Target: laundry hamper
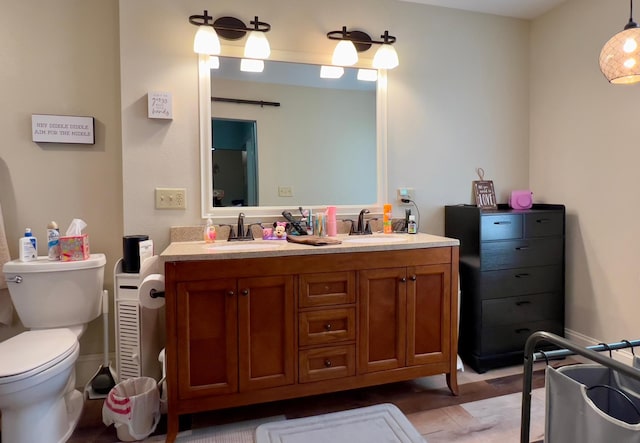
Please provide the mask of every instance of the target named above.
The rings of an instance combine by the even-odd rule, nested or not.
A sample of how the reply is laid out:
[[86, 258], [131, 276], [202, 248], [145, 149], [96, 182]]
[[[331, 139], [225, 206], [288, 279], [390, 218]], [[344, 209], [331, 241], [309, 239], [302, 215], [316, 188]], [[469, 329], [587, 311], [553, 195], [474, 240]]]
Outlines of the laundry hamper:
[[593, 364], [581, 364], [557, 368], [547, 366], [545, 387], [546, 399], [545, 443], [610, 443], [640, 443], [640, 392], [627, 389], [636, 382], [604, 366]]

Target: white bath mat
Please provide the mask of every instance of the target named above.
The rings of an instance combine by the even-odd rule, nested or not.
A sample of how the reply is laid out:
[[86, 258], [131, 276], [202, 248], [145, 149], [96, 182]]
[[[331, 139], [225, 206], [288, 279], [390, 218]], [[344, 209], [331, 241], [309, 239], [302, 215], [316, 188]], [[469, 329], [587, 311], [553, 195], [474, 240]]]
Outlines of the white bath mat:
[[425, 441], [399, 409], [394, 404], [382, 404], [373, 406], [310, 417], [263, 424], [256, 429], [256, 443], [403, 443], [425, 443]]

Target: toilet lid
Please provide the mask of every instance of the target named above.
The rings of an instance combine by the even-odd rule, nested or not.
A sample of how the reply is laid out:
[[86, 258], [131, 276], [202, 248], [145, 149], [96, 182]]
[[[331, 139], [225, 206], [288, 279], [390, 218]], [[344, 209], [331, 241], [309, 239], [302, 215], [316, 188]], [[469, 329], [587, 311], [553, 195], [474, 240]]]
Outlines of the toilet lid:
[[53, 366], [67, 357], [79, 346], [76, 335], [68, 329], [56, 329], [34, 330], [24, 332], [0, 343], [0, 384], [15, 381], [32, 375]]

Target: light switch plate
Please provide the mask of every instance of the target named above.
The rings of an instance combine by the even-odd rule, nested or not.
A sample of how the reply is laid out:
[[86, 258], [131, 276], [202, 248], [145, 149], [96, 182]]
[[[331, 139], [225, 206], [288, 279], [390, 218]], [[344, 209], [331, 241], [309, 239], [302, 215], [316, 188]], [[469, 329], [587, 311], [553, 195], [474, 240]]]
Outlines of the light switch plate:
[[186, 188], [155, 188], [155, 209], [186, 209]]

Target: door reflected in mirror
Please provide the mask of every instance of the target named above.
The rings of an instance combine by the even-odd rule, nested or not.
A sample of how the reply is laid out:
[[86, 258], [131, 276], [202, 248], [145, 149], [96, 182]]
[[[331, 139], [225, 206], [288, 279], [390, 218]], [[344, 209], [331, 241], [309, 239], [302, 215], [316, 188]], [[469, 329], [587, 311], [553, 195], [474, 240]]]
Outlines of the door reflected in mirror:
[[[376, 83], [357, 80], [357, 69], [346, 68], [342, 79], [320, 79], [320, 66], [285, 62], [266, 61], [263, 73], [240, 72], [239, 59], [220, 57], [220, 69], [211, 71], [212, 154], [211, 177], [207, 178], [209, 191], [213, 197], [212, 206], [260, 206], [288, 208], [302, 206], [341, 205], [362, 206], [376, 204], [378, 197], [378, 169], [376, 117]], [[225, 131], [235, 131], [241, 134], [233, 148], [221, 140]], [[252, 133], [253, 139], [246, 137]]]

